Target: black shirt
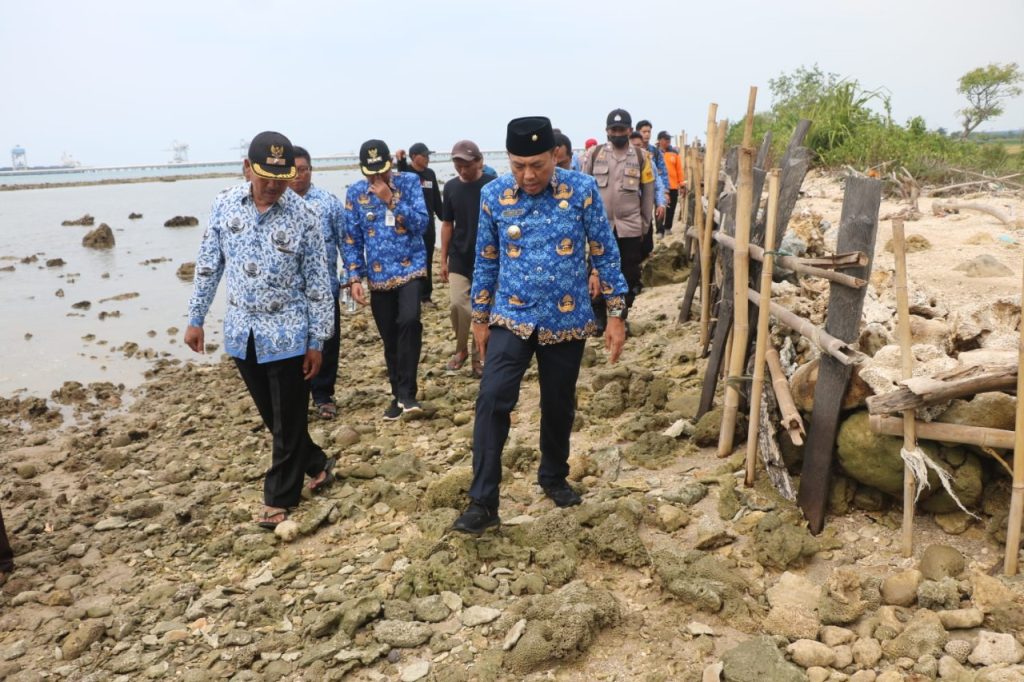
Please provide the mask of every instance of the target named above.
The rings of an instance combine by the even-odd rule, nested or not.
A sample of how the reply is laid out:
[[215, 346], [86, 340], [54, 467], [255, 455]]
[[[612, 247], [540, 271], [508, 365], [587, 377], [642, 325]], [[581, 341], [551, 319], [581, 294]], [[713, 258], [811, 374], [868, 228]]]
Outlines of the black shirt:
[[484, 174], [474, 182], [467, 183], [456, 177], [446, 182], [443, 192], [443, 205], [441, 219], [453, 223], [453, 232], [449, 245], [449, 271], [472, 279], [475, 256], [480, 207], [481, 188], [497, 176]]
[[419, 175], [421, 185], [430, 223], [427, 231], [432, 231], [434, 223], [434, 216], [441, 217], [442, 205], [442, 199], [435, 172], [431, 168], [427, 167], [422, 171], [418, 171], [410, 164], [407, 171]]

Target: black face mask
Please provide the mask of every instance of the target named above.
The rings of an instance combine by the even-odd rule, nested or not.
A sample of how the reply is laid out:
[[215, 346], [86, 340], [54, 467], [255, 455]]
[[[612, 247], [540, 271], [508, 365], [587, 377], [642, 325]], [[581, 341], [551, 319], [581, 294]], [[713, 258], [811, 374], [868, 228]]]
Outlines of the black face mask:
[[614, 147], [621, 149], [627, 146], [629, 142], [629, 136], [624, 134], [622, 135], [608, 135], [608, 139]]

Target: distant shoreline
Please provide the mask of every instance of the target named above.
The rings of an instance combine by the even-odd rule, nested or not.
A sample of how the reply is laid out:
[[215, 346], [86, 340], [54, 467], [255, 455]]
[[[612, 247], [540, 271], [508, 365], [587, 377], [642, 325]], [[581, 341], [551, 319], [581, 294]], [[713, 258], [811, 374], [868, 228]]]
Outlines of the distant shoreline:
[[[48, 189], [121, 184], [131, 184], [155, 182], [174, 182], [201, 179], [224, 178], [241, 178], [241, 172], [226, 173], [222, 172], [189, 175], [157, 176], [138, 178], [113, 178], [67, 182], [55, 182], [14, 184], [0, 184], [0, 192], [7, 191]], [[347, 164], [331, 166], [318, 166], [317, 171], [349, 170], [357, 168], [357, 164]]]

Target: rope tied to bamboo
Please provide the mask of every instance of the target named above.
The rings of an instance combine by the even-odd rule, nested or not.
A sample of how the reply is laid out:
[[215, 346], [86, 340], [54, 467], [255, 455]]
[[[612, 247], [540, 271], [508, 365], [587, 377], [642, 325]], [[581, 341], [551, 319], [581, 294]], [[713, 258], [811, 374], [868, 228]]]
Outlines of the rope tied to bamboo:
[[931, 487], [928, 478], [928, 468], [936, 473], [942, 486], [952, 499], [963, 512], [980, 521], [978, 516], [967, 509], [960, 500], [952, 488], [952, 475], [928, 456], [920, 447], [914, 447], [913, 451], [901, 448], [900, 455], [906, 465], [912, 473], [915, 480], [915, 505], [923, 490]]

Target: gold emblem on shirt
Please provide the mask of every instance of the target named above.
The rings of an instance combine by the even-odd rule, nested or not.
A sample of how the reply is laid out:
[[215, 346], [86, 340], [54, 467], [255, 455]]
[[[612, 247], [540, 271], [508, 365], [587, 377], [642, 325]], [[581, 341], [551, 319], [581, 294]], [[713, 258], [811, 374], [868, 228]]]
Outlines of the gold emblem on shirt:
[[572, 312], [575, 308], [575, 302], [573, 297], [569, 294], [565, 294], [560, 300], [558, 304], [558, 308], [560, 312], [565, 313]]
[[601, 285], [601, 290], [602, 294], [609, 295], [613, 292], [613, 288], [611, 284], [602, 280]]
[[554, 198], [559, 199], [568, 199], [572, 196], [574, 191], [568, 184], [564, 183], [560, 183], [557, 187], [554, 193]]
[[408, 257], [403, 257], [405, 258], [401, 259], [400, 263], [402, 267], [409, 267], [411, 264], [411, 259]]
[[519, 307], [527, 305], [526, 302], [516, 295], [514, 294], [509, 297], [508, 302], [510, 305]]
[[572, 254], [574, 250], [573, 242], [569, 237], [564, 238], [557, 244], [555, 249], [557, 254], [561, 256], [567, 256]]
[[382, 266], [379, 262], [375, 262], [372, 264], [372, 268], [375, 273], [379, 273], [382, 272]]
[[586, 208], [592, 204], [593, 200], [592, 196], [589, 196], [584, 200], [583, 204], [583, 208]]
[[362, 205], [370, 204], [370, 198], [369, 194], [365, 193], [364, 194], [360, 194], [357, 198], [358, 203]]
[[491, 296], [489, 291], [485, 289], [481, 289], [478, 293], [474, 299], [475, 304], [484, 305], [491, 303]]
[[569, 206], [569, 204], [567, 200], [563, 200], [558, 203], [559, 208], [563, 209], [567, 209]]
[[489, 244], [486, 245], [481, 253], [482, 257], [493, 260], [498, 258], [498, 252], [496, 246]]
[[350, 245], [355, 243], [355, 241], [350, 235], [346, 235], [344, 238], [345, 243]]
[[522, 231], [519, 225], [512, 225], [507, 228], [506, 233], [509, 238], [514, 240], [518, 240], [522, 235]]
[[506, 252], [507, 255], [512, 258], [518, 258], [521, 254], [522, 250], [520, 246], [516, 244], [511, 243], [507, 245]]
[[600, 256], [604, 254], [605, 250], [604, 246], [601, 242], [594, 240], [589, 241], [590, 256]]
[[502, 197], [499, 198], [499, 204], [506, 206], [513, 205], [518, 202], [518, 197], [513, 188], [508, 188], [504, 190]]

